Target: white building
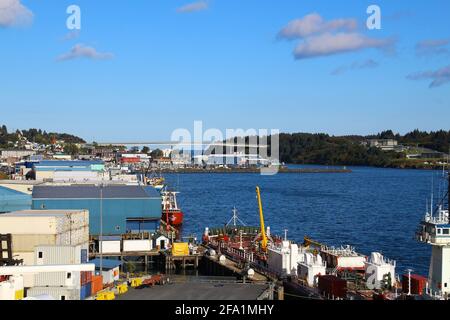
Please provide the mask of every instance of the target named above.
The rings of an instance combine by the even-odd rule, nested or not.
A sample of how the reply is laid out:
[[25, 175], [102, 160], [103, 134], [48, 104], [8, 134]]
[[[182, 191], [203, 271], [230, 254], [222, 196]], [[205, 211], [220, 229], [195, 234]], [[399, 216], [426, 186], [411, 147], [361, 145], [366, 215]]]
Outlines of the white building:
[[36, 154], [36, 152], [31, 150], [2, 150], [1, 153], [1, 159], [15, 158], [19, 158], [19, 159], [27, 157]]
[[391, 151], [395, 150], [398, 145], [398, 143], [396, 140], [392, 139], [371, 139], [368, 141], [368, 145], [371, 147], [375, 147], [380, 149], [384, 151]]

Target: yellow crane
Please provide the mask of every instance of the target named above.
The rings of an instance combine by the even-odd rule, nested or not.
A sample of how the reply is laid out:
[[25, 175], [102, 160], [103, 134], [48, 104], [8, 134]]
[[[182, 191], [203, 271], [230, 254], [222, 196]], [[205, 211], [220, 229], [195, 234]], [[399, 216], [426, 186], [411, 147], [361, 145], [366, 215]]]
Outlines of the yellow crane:
[[325, 245], [308, 237], [309, 236], [305, 236], [303, 245], [307, 248], [309, 248], [311, 245], [317, 248], [312, 251], [314, 252], [313, 253], [317, 255], [318, 253], [317, 247], [318, 248], [321, 249], [319, 248], [325, 247]]
[[260, 219], [261, 235], [262, 239], [261, 240], [261, 247], [263, 251], [267, 251], [268, 241], [265, 230], [264, 218], [263, 213], [262, 204], [260, 192], [260, 189], [257, 185], [256, 190], [258, 202]]

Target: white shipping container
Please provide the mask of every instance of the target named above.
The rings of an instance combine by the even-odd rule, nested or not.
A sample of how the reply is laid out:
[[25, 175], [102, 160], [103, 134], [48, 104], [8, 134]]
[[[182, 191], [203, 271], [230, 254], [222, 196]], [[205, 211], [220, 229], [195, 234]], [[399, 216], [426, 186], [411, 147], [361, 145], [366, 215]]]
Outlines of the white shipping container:
[[23, 211], [20, 211], [8, 213], [0, 215], [0, 234], [57, 234], [64, 233], [67, 231], [87, 226], [89, 223], [88, 214], [86, 210], [27, 210]]
[[15, 254], [18, 252], [34, 252], [35, 247], [41, 245], [76, 245], [85, 244], [89, 242], [89, 231], [88, 227], [84, 227], [77, 230], [70, 231], [60, 234], [12, 234], [12, 245], [13, 253]]
[[121, 251], [121, 242], [120, 240], [114, 241], [100, 241], [100, 252], [105, 253], [120, 253]]
[[73, 289], [61, 287], [36, 287], [29, 289], [27, 292], [27, 297], [37, 297], [43, 295], [48, 295], [52, 297], [57, 300], [80, 300], [80, 289]]
[[138, 252], [151, 251], [152, 249], [152, 241], [150, 240], [124, 240], [123, 243], [123, 251], [126, 252]]
[[41, 273], [34, 275], [34, 287], [64, 287], [74, 289], [80, 289], [81, 285], [81, 274], [78, 270], [78, 272], [61, 272]]
[[76, 264], [81, 264], [81, 246], [66, 246], [52, 245], [48, 245], [42, 246], [40, 245], [35, 247], [35, 265], [53, 265]]
[[[35, 265], [58, 265], [81, 264], [81, 246], [50, 246], [37, 246], [34, 253]], [[51, 273], [44, 273], [36, 274], [34, 280], [34, 285], [39, 287], [50, 286], [62, 286], [80, 289], [80, 272], [53, 272]]]
[[68, 229], [78, 229], [89, 225], [89, 210], [82, 210], [76, 209], [78, 210], [37, 210], [19, 211], [19, 212], [36, 214], [45, 215], [61, 215], [65, 216], [68, 220], [69, 224], [70, 225]]

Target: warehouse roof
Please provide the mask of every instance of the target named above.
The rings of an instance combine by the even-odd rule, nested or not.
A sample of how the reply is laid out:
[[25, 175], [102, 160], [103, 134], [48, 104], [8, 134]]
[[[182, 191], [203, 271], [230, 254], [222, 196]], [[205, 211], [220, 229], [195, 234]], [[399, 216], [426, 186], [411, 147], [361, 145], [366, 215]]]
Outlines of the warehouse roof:
[[100, 165], [104, 164], [104, 161], [98, 160], [93, 161], [77, 160], [44, 160], [36, 164], [36, 166], [41, 166], [60, 167], [64, 167], [81, 166]]
[[103, 199], [127, 199], [150, 198], [160, 198], [160, 194], [153, 187], [145, 186], [121, 185], [111, 185], [102, 187], [91, 185], [72, 185], [68, 186], [34, 186], [32, 196], [34, 200], [39, 199], [100, 199], [101, 195], [100, 189], [104, 190], [102, 195]]

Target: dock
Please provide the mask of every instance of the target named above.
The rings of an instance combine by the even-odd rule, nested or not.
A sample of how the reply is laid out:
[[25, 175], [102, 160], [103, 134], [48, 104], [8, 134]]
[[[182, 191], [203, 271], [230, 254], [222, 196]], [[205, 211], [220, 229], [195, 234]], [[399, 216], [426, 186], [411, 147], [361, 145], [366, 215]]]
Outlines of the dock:
[[150, 288], [138, 289], [131, 289], [126, 294], [118, 296], [116, 300], [173, 300], [177, 301], [202, 300], [273, 300], [271, 284], [266, 284], [232, 283], [225, 281], [221, 282], [207, 281], [190, 281], [183, 283], [169, 283], [162, 286], [157, 286]]

